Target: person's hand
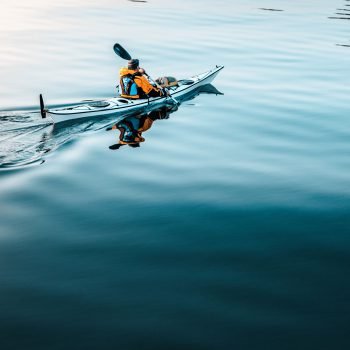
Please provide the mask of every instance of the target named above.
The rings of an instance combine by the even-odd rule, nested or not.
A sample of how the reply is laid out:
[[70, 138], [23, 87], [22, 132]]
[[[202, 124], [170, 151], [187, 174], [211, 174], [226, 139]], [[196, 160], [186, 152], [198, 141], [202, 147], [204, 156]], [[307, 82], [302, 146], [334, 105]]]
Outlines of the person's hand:
[[163, 96], [169, 96], [170, 95], [168, 90], [165, 88], [163, 88], [161, 89]]
[[142, 68], [139, 68], [139, 73], [144, 74], [142, 75], [146, 75], [146, 71]]

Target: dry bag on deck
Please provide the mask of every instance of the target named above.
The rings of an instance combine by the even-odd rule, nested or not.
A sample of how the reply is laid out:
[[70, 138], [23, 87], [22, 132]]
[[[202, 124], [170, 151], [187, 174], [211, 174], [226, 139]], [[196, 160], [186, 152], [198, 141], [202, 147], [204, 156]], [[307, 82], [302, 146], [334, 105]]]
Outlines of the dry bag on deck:
[[165, 87], [178, 86], [177, 78], [169, 76], [163, 76], [165, 77], [160, 77], [156, 79], [157, 85], [158, 83], [161, 87]]

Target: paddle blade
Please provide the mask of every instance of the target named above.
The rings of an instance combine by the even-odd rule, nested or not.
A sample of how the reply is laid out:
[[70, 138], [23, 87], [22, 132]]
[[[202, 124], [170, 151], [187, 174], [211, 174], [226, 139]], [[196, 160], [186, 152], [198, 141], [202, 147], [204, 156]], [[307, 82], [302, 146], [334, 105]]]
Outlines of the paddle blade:
[[120, 44], [116, 43], [113, 48], [115, 53], [120, 57], [126, 60], [131, 60], [131, 56], [130, 55]]
[[46, 112], [43, 99], [42, 94], [40, 94], [40, 110], [42, 118], [46, 118]]

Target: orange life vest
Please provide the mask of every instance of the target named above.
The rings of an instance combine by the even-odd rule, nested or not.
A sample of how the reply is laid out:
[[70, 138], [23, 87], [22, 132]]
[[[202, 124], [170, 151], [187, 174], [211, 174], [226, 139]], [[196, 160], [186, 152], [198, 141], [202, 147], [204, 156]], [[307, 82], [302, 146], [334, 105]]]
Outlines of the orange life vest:
[[119, 75], [120, 73], [120, 78], [121, 96], [125, 98], [129, 98], [136, 99], [143, 97], [142, 95], [147, 95], [153, 90], [159, 92], [159, 90], [150, 84], [146, 77], [144, 76], [136, 70], [131, 70], [126, 67], [120, 69]]

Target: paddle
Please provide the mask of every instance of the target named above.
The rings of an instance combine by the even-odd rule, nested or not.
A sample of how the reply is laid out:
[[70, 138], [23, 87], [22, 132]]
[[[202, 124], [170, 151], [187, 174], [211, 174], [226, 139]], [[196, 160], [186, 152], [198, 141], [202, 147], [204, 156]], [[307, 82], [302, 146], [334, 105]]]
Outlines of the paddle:
[[130, 55], [120, 44], [116, 43], [113, 48], [115, 53], [120, 57], [126, 60], [130, 60], [132, 59]]
[[[130, 54], [118, 43], [115, 43], [113, 47], [114, 51], [117, 55], [123, 59], [127, 60], [131, 60], [132, 58]], [[173, 97], [171, 95], [168, 89], [166, 89], [167, 92], [169, 97], [178, 105], [179, 105], [179, 102]], [[154, 81], [148, 74], [144, 73], [151, 82], [152, 83], [158, 85], [156, 86], [160, 86], [158, 84], [154, 82]]]
[[43, 99], [42, 95], [41, 93], [39, 97], [40, 101], [40, 110], [42, 118], [46, 118], [46, 112]]

